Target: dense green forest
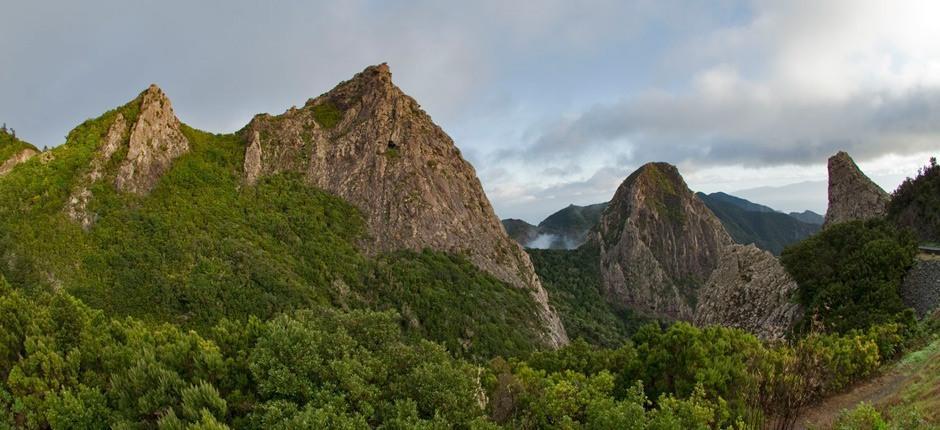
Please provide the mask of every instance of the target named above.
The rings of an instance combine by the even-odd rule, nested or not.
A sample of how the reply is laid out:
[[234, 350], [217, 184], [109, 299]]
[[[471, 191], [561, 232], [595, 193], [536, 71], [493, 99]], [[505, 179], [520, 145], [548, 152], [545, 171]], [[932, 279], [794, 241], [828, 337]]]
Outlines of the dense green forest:
[[737, 243], [750, 244], [779, 255], [785, 247], [804, 239], [819, 231], [820, 226], [803, 222], [790, 215], [774, 211], [767, 207], [755, 204], [739, 198], [722, 193], [715, 193], [709, 194], [695, 193], [720, 220], [723, 226]]
[[916, 176], [907, 178], [894, 192], [888, 207], [888, 218], [897, 224], [912, 230], [921, 242], [940, 243], [940, 166], [935, 158], [931, 158], [928, 164], [921, 169]]
[[495, 358], [483, 364], [458, 358], [439, 344], [405, 335], [395, 311], [341, 310], [329, 307], [292, 311], [265, 321], [253, 317], [243, 321], [224, 319], [201, 335], [172, 324], [151, 324], [132, 318], [111, 318], [63, 292], [30, 295], [4, 284], [0, 293], [0, 404], [4, 405], [0, 426], [22, 428], [220, 429], [225, 428], [378, 428], [399, 429], [422, 428], [623, 428], [640, 429], [743, 428], [788, 419], [804, 405], [872, 373], [901, 349], [906, 328], [894, 323], [839, 335], [811, 335], [789, 345], [767, 346], [742, 331], [717, 327], [700, 329], [681, 322], [666, 329], [654, 325], [643, 326], [631, 340], [614, 349], [598, 348], [580, 340], [558, 351], [535, 352], [528, 360]]
[[586, 245], [574, 250], [551, 250], [527, 249], [536, 271], [549, 294], [551, 304], [558, 310], [570, 339], [583, 339], [592, 344], [610, 347], [615, 347], [623, 343], [644, 322], [649, 322], [625, 308], [619, 308], [609, 303], [602, 295], [599, 255], [595, 248]]
[[806, 309], [805, 316], [798, 329], [802, 331], [822, 331], [843, 333], [853, 329], [862, 329], [872, 325], [895, 322], [911, 323], [914, 319], [913, 311], [903, 303], [899, 291], [904, 276], [913, 263], [917, 250], [916, 241], [910, 232], [881, 219], [841, 223], [828, 227], [820, 233], [786, 249], [781, 257], [781, 262], [798, 283], [796, 298]]

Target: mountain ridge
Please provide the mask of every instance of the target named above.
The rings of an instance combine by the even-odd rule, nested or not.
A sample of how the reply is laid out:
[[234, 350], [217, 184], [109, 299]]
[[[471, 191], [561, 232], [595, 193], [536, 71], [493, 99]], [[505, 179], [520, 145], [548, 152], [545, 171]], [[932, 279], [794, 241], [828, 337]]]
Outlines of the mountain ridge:
[[[523, 353], [538, 345], [553, 348], [567, 342], [561, 323], [552, 309], [526, 254], [505, 235], [472, 169], [449, 139], [412, 100], [391, 84], [387, 66], [374, 66], [319, 99], [334, 103], [333, 109], [315, 101], [282, 117], [261, 114], [237, 134], [212, 134], [193, 129], [177, 119], [168, 98], [154, 85], [126, 104], [76, 126], [63, 144], [43, 154], [42, 162], [25, 162], [0, 180], [0, 271], [14, 286], [71, 293], [92, 306], [113, 313], [202, 330], [222, 318], [268, 317], [284, 310], [327, 304], [343, 308], [395, 309], [409, 329], [446, 344], [456, 353], [480, 356]], [[370, 158], [381, 161], [392, 179], [377, 188], [389, 195], [371, 207], [331, 186], [305, 167], [331, 149], [345, 155], [358, 144], [384, 148]], [[430, 186], [451, 186], [451, 206], [428, 204], [423, 193], [395, 187], [430, 171]], [[471, 217], [482, 229], [453, 235], [489, 246], [478, 250], [446, 245], [428, 231], [444, 236], [455, 231], [452, 220]], [[404, 238], [418, 238], [395, 245], [396, 238], [374, 222], [384, 204], [405, 208], [400, 218], [417, 224], [398, 224]], [[289, 129], [296, 118], [313, 121], [309, 137], [347, 139], [340, 145], [306, 145], [303, 128]], [[357, 126], [366, 138], [357, 143], [351, 134]], [[331, 179], [353, 178], [345, 170]], [[452, 311], [440, 313], [435, 306], [446, 306]], [[261, 153], [250, 150], [252, 145], [268, 150]], [[335, 171], [341, 163], [324, 163]], [[253, 152], [260, 164], [251, 164]]]

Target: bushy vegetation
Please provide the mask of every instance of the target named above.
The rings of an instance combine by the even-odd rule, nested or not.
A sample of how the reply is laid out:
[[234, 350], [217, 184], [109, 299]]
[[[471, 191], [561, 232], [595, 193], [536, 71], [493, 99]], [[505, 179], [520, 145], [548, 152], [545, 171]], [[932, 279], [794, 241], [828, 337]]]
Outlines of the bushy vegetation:
[[820, 233], [786, 249], [782, 255], [781, 262], [798, 283], [797, 300], [806, 307], [805, 317], [799, 328], [803, 331], [815, 329], [840, 333], [855, 329], [864, 329], [873, 325], [895, 322], [913, 322], [913, 312], [903, 304], [899, 291], [903, 277], [912, 264], [917, 251], [916, 242], [909, 232], [897, 228], [887, 221], [877, 219], [868, 221], [856, 221], [837, 224], [829, 227]]
[[328, 129], [332, 128], [341, 121], [344, 114], [344, 112], [337, 107], [332, 102], [326, 101], [313, 107], [313, 112], [314, 118], [318, 124], [324, 128]]
[[[794, 264], [816, 264], [796, 274], [805, 303], [828, 329], [784, 345], [766, 345], [740, 330], [684, 324], [641, 326], [628, 312], [610, 307], [601, 295], [596, 250], [532, 251], [533, 260], [575, 343], [556, 351], [539, 351], [537, 311], [527, 292], [510, 287], [476, 268], [465, 257], [430, 251], [367, 255], [357, 247], [367, 233], [358, 210], [340, 199], [308, 186], [295, 174], [272, 175], [249, 187], [241, 178], [244, 143], [239, 135], [215, 135], [183, 127], [192, 147], [145, 197], [116, 193], [112, 178], [124, 153], [118, 152], [106, 167], [105, 179], [92, 185], [94, 224], [87, 231], [66, 216], [65, 203], [82, 181], [94, 152], [119, 112], [131, 122], [138, 114], [136, 101], [75, 128], [65, 144], [0, 179], [0, 428], [249, 429], [339, 428], [430, 429], [689, 429], [788, 426], [804, 406], [867, 376], [899, 351], [910, 331], [909, 321], [888, 299], [913, 242], [882, 222], [837, 226], [786, 254]], [[329, 117], [316, 119], [327, 128]]]
[[0, 165], [14, 155], [25, 149], [30, 149], [37, 150], [34, 146], [17, 138], [13, 132], [6, 128], [5, 124], [0, 130]]
[[931, 423], [925, 418], [922, 410], [899, 407], [892, 408], [887, 418], [869, 403], [863, 403], [850, 410], [843, 411], [832, 427], [833, 430], [935, 430], [940, 429], [940, 425]]
[[405, 334], [394, 311], [338, 310], [330, 306], [294, 311], [263, 321], [253, 317], [244, 321], [222, 320], [204, 335], [169, 324], [151, 324], [131, 318], [111, 318], [63, 292], [29, 295], [0, 283], [0, 428], [118, 428], [203, 429], [374, 428], [663, 429], [741, 428], [771, 422], [782, 411], [805, 404], [809, 396], [794, 400], [793, 393], [820, 395], [842, 387], [876, 368], [898, 346], [897, 325], [848, 336], [815, 336], [794, 346], [767, 347], [742, 331], [716, 327], [700, 329], [681, 323], [665, 329], [647, 325], [635, 338], [616, 349], [604, 349], [579, 341], [558, 351], [534, 353], [528, 361], [495, 359], [485, 366], [456, 357], [440, 345]]
[[888, 207], [888, 218], [899, 225], [913, 230], [920, 241], [936, 243], [940, 241], [940, 166], [935, 158], [931, 158], [928, 164], [920, 170], [915, 177], [906, 179], [894, 192]]
[[542, 282], [543, 286], [548, 292], [550, 301], [560, 315], [570, 339], [582, 338], [593, 344], [614, 347], [621, 344], [646, 321], [625, 308], [618, 308], [608, 302], [602, 295], [599, 256], [597, 249], [586, 245], [574, 250], [552, 250], [526, 249]]

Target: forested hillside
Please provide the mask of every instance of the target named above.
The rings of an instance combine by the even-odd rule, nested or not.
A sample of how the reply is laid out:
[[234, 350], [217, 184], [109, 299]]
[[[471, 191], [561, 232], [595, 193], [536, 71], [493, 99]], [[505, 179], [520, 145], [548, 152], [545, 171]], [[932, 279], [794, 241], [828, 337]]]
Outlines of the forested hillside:
[[724, 227], [737, 243], [746, 244], [753, 244], [776, 255], [780, 254], [786, 246], [804, 239], [820, 230], [820, 225], [803, 222], [793, 216], [775, 211], [765, 206], [758, 205], [723, 193], [714, 193], [710, 194], [698, 193], [696, 194], [721, 221]]
[[[249, 188], [241, 180], [244, 145], [241, 135], [216, 135], [181, 126], [192, 148], [179, 158], [148, 196], [118, 192], [110, 181], [96, 181], [90, 188], [94, 196], [86, 210], [95, 214], [94, 225], [87, 229], [67, 216], [67, 204], [119, 113], [130, 123], [138, 116], [139, 99], [75, 128], [66, 143], [21, 165], [0, 180], [0, 271], [14, 287], [35, 293], [63, 290], [112, 316], [130, 316], [154, 323], [167, 322], [204, 332], [223, 318], [244, 320], [251, 316], [267, 319], [283, 311], [321, 306], [397, 310], [409, 333], [445, 342], [458, 354], [485, 358], [495, 354], [524, 354], [536, 348], [538, 325], [534, 305], [526, 292], [511, 287], [474, 267], [461, 256], [429, 251], [365, 255], [356, 246], [365, 234], [363, 220], [355, 206], [306, 184], [294, 173], [268, 176]], [[113, 177], [123, 154], [119, 151], [103, 165], [102, 177]]]

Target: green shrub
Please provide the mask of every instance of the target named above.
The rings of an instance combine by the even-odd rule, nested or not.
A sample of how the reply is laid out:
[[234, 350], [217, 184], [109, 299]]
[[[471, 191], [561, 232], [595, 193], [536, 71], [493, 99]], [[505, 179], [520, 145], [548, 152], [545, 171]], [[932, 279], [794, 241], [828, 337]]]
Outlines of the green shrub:
[[820, 233], [786, 249], [780, 260], [799, 285], [796, 298], [806, 308], [805, 317], [797, 329], [804, 332], [814, 329], [843, 333], [856, 329], [865, 329], [873, 325], [895, 322], [913, 324], [913, 312], [903, 304], [899, 291], [903, 277], [911, 266], [917, 249], [912, 235], [896, 228], [884, 220], [843, 222], [829, 227]]
[[329, 129], [334, 127], [343, 119], [344, 112], [338, 108], [332, 103], [328, 101], [325, 101], [313, 107], [313, 113], [315, 121], [324, 128]]
[[935, 158], [931, 158], [928, 164], [920, 170], [915, 177], [905, 179], [894, 192], [887, 209], [887, 218], [900, 226], [911, 229], [921, 242], [940, 242], [940, 166]]

